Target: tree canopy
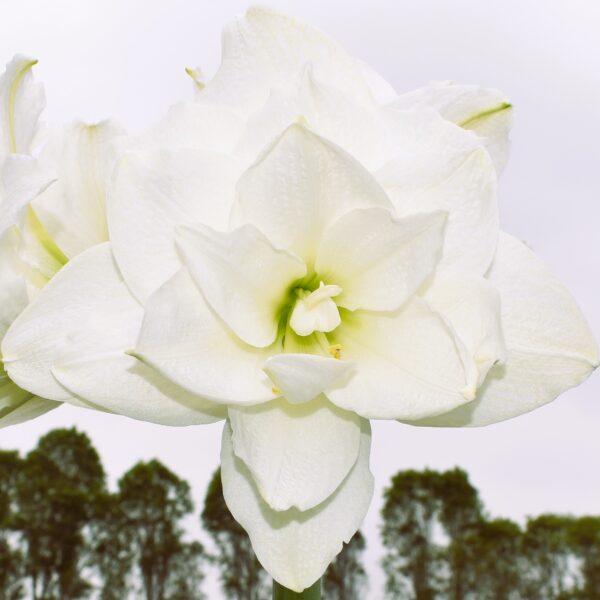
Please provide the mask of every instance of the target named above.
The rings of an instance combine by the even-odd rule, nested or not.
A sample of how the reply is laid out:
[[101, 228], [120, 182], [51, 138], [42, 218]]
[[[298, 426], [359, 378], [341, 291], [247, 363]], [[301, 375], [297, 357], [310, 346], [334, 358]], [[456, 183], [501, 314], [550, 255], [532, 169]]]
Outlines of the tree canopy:
[[[223, 597], [232, 600], [270, 600], [271, 580], [255, 556], [247, 533], [233, 518], [224, 501], [219, 469], [212, 474], [199, 515], [206, 540], [192, 539], [186, 532], [186, 521], [196, 512], [189, 484], [156, 459], [134, 464], [118, 481], [115, 489], [109, 488], [101, 458], [88, 437], [75, 429], [57, 429], [41, 437], [33, 450], [23, 456], [13, 450], [0, 451], [0, 600], [203, 600], [206, 571], [216, 571]], [[467, 473], [457, 468], [443, 472], [431, 470], [397, 472], [384, 492], [381, 526], [386, 598], [402, 600], [598, 600], [600, 596], [600, 517], [545, 514], [529, 517], [523, 525], [489, 515]], [[367, 596], [368, 580], [363, 561], [367, 541], [359, 530], [343, 549], [324, 574], [322, 585], [324, 600], [361, 600]]]

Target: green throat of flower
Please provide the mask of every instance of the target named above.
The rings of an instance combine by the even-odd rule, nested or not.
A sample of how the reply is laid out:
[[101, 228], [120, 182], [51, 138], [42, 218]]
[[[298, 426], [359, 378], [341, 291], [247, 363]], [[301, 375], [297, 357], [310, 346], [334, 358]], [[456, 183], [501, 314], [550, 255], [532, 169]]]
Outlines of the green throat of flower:
[[345, 311], [337, 306], [335, 300], [343, 291], [341, 287], [334, 284], [327, 284], [316, 276], [309, 281], [304, 280], [292, 286], [281, 312], [279, 340], [285, 352], [319, 354], [341, 360], [342, 350], [341, 344], [335, 342], [334, 332], [342, 322], [342, 316]]

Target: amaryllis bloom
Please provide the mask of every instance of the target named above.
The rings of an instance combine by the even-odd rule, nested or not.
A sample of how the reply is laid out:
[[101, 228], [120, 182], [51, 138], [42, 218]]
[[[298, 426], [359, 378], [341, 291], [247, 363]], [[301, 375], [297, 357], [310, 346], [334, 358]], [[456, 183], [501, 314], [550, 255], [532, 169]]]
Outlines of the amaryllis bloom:
[[[0, 339], [4, 336], [11, 323], [68, 260], [89, 247], [108, 239], [104, 201], [104, 173], [111, 170], [110, 143], [123, 132], [111, 121], [89, 126], [76, 121], [57, 133], [40, 133], [39, 118], [45, 104], [43, 87], [33, 79], [32, 68], [38, 61], [17, 55], [8, 65], [0, 81]], [[55, 402], [41, 398], [14, 383], [0, 365], [0, 428], [36, 417], [59, 405]]]
[[250, 535], [257, 557], [278, 582], [297, 592], [311, 585], [359, 527], [372, 497], [373, 480], [369, 470], [370, 419], [392, 419], [416, 425], [469, 426], [490, 424], [532, 410], [585, 379], [598, 363], [597, 348], [585, 320], [570, 295], [521, 242], [499, 230], [496, 183], [507, 156], [512, 107], [499, 91], [439, 82], [400, 97], [374, 72], [345, 54], [337, 44], [305, 25], [270, 11], [254, 9], [225, 31], [222, 66], [207, 85], [195, 75], [195, 101], [175, 106], [158, 126], [126, 144], [111, 176], [107, 203], [109, 242], [85, 250], [63, 267], [13, 323], [2, 344], [5, 367], [12, 380], [36, 395], [56, 401], [73, 402], [165, 424], [182, 425], [226, 419], [221, 453], [224, 494], [230, 510]]

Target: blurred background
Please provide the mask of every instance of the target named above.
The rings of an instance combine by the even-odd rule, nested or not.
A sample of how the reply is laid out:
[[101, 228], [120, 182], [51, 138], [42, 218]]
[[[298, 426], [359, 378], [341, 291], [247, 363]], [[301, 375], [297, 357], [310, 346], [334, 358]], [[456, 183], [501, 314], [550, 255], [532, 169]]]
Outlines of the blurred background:
[[[402, 1], [271, 1], [268, 5], [304, 19], [336, 38], [351, 54], [371, 64], [401, 92], [440, 78], [498, 87], [510, 97], [516, 109], [512, 156], [501, 183], [500, 198], [503, 228], [530, 244], [575, 295], [595, 332], [600, 339], [600, 35], [600, 4], [594, 0], [552, 1], [424, 0]], [[221, 28], [250, 5], [246, 2], [184, 0], [3, 0], [0, 22], [0, 62], [6, 62], [19, 51], [40, 59], [34, 75], [46, 85], [47, 107], [43, 120], [54, 125], [76, 118], [94, 121], [113, 116], [134, 133], [157, 120], [170, 104], [191, 96], [192, 85], [183, 68], [200, 66], [209, 77], [219, 65]], [[418, 429], [390, 422], [374, 423], [372, 469], [376, 479], [375, 498], [362, 530], [366, 547], [359, 555], [370, 584], [357, 598], [383, 599], [386, 576], [380, 561], [391, 552], [381, 539], [383, 492], [398, 471], [436, 469], [439, 479], [422, 477], [414, 484], [432, 490], [443, 473], [460, 466], [478, 492], [488, 522], [502, 516], [525, 528], [528, 519], [547, 513], [582, 516], [600, 514], [600, 377], [596, 376], [546, 407], [518, 419], [477, 430]], [[199, 520], [207, 488], [218, 465], [221, 425], [174, 429], [63, 407], [31, 423], [0, 431], [0, 448], [19, 450], [23, 457], [37, 445], [39, 437], [54, 428], [76, 426], [97, 448], [108, 477], [108, 490], [117, 491], [117, 481], [138, 462], [155, 459], [190, 485], [195, 509], [180, 516], [188, 545], [199, 539], [207, 552], [216, 552], [216, 544]], [[210, 600], [222, 597], [218, 566], [207, 566], [202, 589]], [[437, 512], [432, 518], [434, 546], [450, 548], [451, 537]], [[195, 556], [193, 546], [183, 550]]]

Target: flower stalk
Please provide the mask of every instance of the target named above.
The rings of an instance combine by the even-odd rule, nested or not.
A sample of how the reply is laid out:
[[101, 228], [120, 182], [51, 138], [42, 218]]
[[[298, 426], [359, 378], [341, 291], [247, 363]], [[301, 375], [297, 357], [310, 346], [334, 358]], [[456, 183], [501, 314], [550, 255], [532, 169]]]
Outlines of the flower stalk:
[[273, 583], [273, 600], [321, 600], [321, 581], [319, 578], [313, 585], [299, 593], [290, 590], [284, 587], [274, 580]]

